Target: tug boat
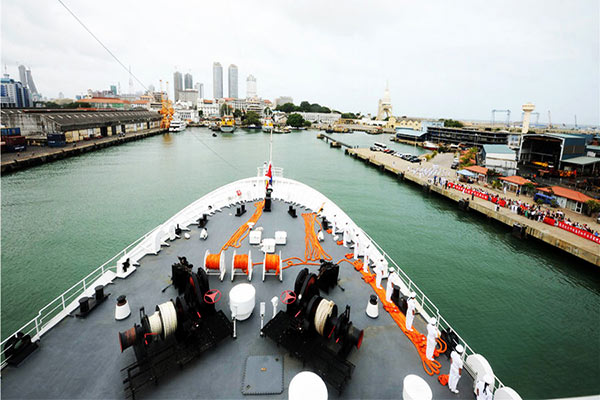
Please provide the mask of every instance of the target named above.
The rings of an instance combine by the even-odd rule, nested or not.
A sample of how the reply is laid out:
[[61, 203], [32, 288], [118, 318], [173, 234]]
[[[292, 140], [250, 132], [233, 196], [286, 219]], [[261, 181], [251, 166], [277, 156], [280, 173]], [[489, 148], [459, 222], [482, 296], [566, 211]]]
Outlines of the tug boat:
[[227, 116], [222, 117], [219, 129], [223, 133], [231, 133], [235, 132], [236, 127], [235, 122], [233, 116], [229, 116], [225, 115]]
[[274, 128], [273, 126], [273, 122], [271, 118], [267, 117], [264, 121], [262, 127], [262, 131], [265, 133], [271, 133]]
[[[263, 398], [398, 398], [402, 392], [404, 398], [473, 398], [474, 385], [486, 377], [497, 398], [519, 399], [518, 393], [501, 383], [484, 357], [473, 350], [441, 314], [439, 310], [383, 249], [328, 197], [305, 184], [283, 176], [283, 169], [265, 163], [254, 176], [229, 183], [208, 193], [199, 190], [201, 197], [118, 253], [41, 310], [36, 317], [2, 343], [2, 398], [182, 398], [233, 399], [255, 394]], [[460, 345], [465, 349], [462, 355], [465, 370], [458, 384], [459, 394], [453, 394], [440, 383], [449, 369], [449, 354]], [[425, 333], [428, 321], [440, 330], [433, 361], [426, 358]], [[412, 332], [405, 328], [406, 297], [414, 295], [417, 305]]]

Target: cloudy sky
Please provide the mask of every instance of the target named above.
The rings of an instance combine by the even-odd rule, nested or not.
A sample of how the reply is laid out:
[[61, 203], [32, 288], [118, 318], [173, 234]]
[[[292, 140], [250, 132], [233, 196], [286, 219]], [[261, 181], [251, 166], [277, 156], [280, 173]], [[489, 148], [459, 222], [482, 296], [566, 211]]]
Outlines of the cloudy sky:
[[[575, 114], [579, 124], [599, 124], [600, 104], [600, 13], [598, 1], [403, 1], [300, 1], [286, 0], [264, 1], [149, 1], [105, 0], [101, 1], [63, 0], [66, 5], [120, 58], [144, 84], [159, 86], [159, 80], [172, 82], [173, 71], [192, 72], [195, 81], [204, 83], [206, 93], [212, 94], [212, 62], [219, 61], [226, 68], [231, 62], [239, 66], [241, 95], [245, 95], [245, 79], [249, 73], [256, 76], [259, 96], [271, 99], [281, 95], [291, 96], [297, 104], [303, 100], [320, 103], [342, 111], [374, 112], [388, 80], [395, 115], [489, 120], [491, 109], [511, 109], [514, 121], [521, 118], [521, 104], [532, 101], [540, 115], [540, 122], [546, 122], [551, 109], [553, 122], [573, 123]], [[103, 89], [120, 82], [122, 91], [128, 91], [128, 75], [56, 0], [2, 0], [1, 50], [2, 64], [11, 75], [17, 77], [17, 65], [24, 64], [31, 68], [38, 90], [48, 97], [56, 97], [61, 90], [68, 98], [92, 89]], [[135, 91], [143, 89], [135, 81]]]

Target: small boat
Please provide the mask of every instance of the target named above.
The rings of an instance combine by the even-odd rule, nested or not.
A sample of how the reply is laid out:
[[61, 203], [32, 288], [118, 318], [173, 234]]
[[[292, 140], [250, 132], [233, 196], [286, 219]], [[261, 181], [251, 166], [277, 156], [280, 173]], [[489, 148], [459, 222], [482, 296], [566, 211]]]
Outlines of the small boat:
[[220, 126], [220, 131], [224, 133], [232, 133], [234, 132], [236, 128], [235, 123], [233, 116], [227, 116], [227, 115], [222, 118]]
[[170, 123], [169, 128], [169, 132], [179, 132], [184, 130], [184, 128], [185, 130], [187, 125], [186, 125], [185, 121], [177, 120], [172, 120]]
[[434, 143], [427, 141], [425, 141], [422, 147], [429, 150], [437, 150], [439, 146]]

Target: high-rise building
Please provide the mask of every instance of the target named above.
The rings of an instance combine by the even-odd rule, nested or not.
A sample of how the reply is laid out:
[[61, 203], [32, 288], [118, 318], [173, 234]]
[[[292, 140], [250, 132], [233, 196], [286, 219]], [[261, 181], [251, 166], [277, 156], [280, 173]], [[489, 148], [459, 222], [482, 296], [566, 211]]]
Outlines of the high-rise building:
[[228, 90], [229, 98], [238, 98], [238, 69], [236, 65], [232, 64], [231, 64], [228, 69]]
[[115, 85], [111, 85], [110, 88], [110, 90], [114, 96], [117, 96], [118, 94], [117, 90], [117, 86]]
[[175, 101], [179, 101], [179, 92], [183, 90], [182, 74], [178, 71], [177, 70], [174, 74], [173, 82], [174, 90], [174, 97]]
[[21, 83], [23, 86], [27, 87], [27, 83], [26, 68], [24, 65], [19, 65], [18, 68], [19, 72], [19, 76]]
[[38, 93], [37, 89], [32, 77], [31, 70], [29, 69], [26, 70], [27, 82], [27, 87], [30, 91], [32, 94], [37, 95]]
[[193, 78], [191, 74], [190, 73], [186, 73], [184, 77], [184, 89], [188, 90], [189, 89], [193, 89]]
[[218, 62], [213, 62], [213, 95], [214, 99], [218, 99], [223, 98], [223, 70], [221, 64]]
[[2, 108], [16, 108], [31, 107], [32, 105], [30, 92], [28, 88], [20, 82], [10, 78], [7, 73], [0, 81], [0, 103]]
[[257, 88], [256, 79], [253, 75], [249, 75], [247, 78], [247, 98], [256, 98], [257, 96]]
[[194, 87], [198, 92], [198, 97], [201, 99], [205, 98], [204, 97], [204, 87], [203, 83], [197, 82], [194, 86]]

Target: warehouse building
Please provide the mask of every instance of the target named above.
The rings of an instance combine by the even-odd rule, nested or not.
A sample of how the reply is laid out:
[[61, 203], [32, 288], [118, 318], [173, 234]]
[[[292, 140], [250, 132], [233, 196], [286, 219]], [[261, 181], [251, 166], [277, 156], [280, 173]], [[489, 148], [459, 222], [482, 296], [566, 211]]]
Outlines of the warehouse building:
[[88, 110], [40, 109], [1, 109], [2, 124], [8, 127], [21, 129], [22, 135], [26, 136], [30, 144], [44, 144], [48, 134], [61, 133], [65, 135], [66, 142], [73, 142], [97, 137], [101, 137], [160, 129], [161, 115], [155, 112], [144, 110], [136, 110], [122, 111], [110, 110], [92, 111]]

